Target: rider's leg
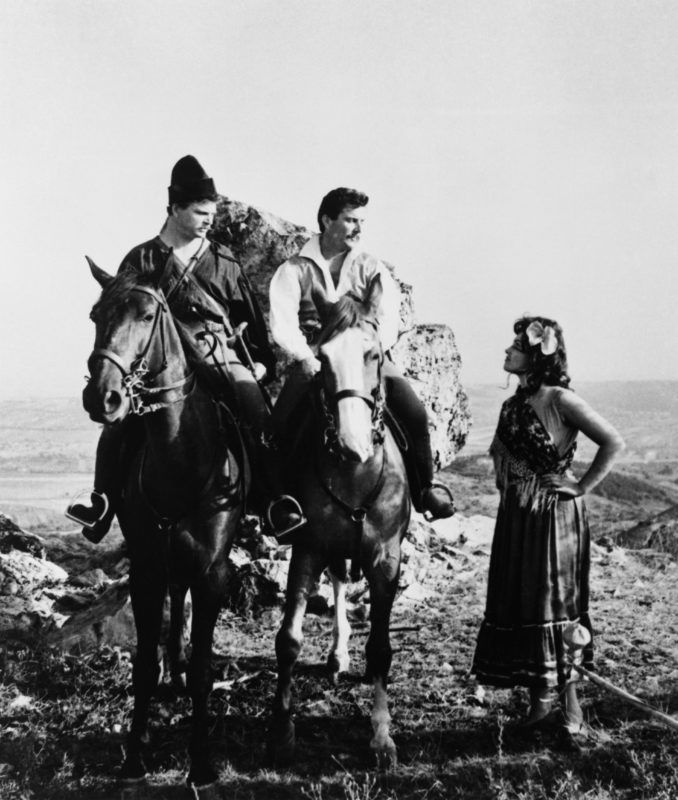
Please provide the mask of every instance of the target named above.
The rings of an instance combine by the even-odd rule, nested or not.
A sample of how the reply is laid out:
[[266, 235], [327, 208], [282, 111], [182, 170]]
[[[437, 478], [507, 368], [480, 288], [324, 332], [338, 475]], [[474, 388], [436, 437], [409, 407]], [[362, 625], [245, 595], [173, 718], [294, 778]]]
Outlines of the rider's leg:
[[290, 422], [299, 407], [302, 400], [308, 393], [312, 378], [305, 374], [298, 361], [290, 367], [285, 382], [277, 399], [272, 413], [273, 425], [277, 436], [283, 440], [290, 440]]
[[443, 518], [452, 516], [455, 510], [451, 494], [448, 489], [440, 484], [433, 483], [433, 461], [427, 411], [407, 381], [388, 358], [384, 364], [383, 372], [385, 381], [387, 405], [396, 417], [405, 427], [413, 446], [415, 464], [421, 486], [421, 494], [419, 498], [414, 498], [415, 507], [429, 513], [432, 518]]
[[90, 506], [80, 502], [72, 504], [67, 509], [67, 516], [83, 525], [82, 534], [91, 542], [98, 543], [110, 529], [120, 491], [120, 455], [124, 431], [124, 423], [113, 425], [105, 425], [102, 430], [96, 452], [94, 484], [94, 490], [91, 494]]
[[305, 518], [297, 500], [285, 492], [280, 454], [273, 439], [273, 421], [260, 389], [250, 371], [241, 365], [230, 363], [229, 368], [238, 404], [240, 417], [245, 430], [244, 437], [248, 445], [254, 473], [262, 485], [265, 494], [270, 500], [266, 514], [268, 523], [278, 537], [297, 529], [306, 522]]

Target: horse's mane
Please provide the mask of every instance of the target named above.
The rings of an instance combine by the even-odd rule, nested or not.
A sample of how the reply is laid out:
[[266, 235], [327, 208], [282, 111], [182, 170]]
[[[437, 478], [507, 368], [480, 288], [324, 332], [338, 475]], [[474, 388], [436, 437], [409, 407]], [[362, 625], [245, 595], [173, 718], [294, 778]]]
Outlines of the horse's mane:
[[372, 316], [365, 303], [352, 293], [347, 293], [336, 302], [326, 306], [322, 315], [323, 319], [323, 325], [317, 344], [322, 345], [347, 329], [357, 326], [361, 320], [368, 319]]
[[134, 288], [142, 286], [155, 288], [156, 284], [152, 275], [134, 272], [129, 269], [118, 274], [105, 286], [99, 299], [94, 305], [90, 313], [90, 318], [94, 321], [99, 318], [110, 315], [112, 311], [127, 300]]

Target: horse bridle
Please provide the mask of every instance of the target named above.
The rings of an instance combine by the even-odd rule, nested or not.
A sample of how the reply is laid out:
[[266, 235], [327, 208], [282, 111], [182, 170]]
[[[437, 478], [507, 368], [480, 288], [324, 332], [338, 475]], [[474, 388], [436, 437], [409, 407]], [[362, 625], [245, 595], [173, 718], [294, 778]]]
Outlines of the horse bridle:
[[[106, 348], [94, 348], [88, 359], [88, 365], [96, 358], [108, 360], [122, 372], [122, 384], [130, 403], [130, 413], [141, 416], [158, 410], [179, 401], [192, 389], [192, 385], [173, 400], [150, 403], [145, 401], [145, 397], [161, 394], [185, 387], [194, 380], [194, 373], [172, 383], [160, 386], [146, 386], [146, 380], [150, 377], [153, 381], [168, 367], [164, 329], [160, 322], [162, 315], [168, 312], [167, 302], [161, 292], [147, 286], [133, 286], [131, 291], [145, 294], [156, 300], [156, 308], [152, 326], [148, 339], [140, 355], [132, 361], [128, 368], [118, 353]], [[153, 375], [149, 377], [149, 368], [146, 358], [158, 329], [161, 337], [162, 357], [161, 368]]]
[[[384, 414], [385, 400], [382, 389], [382, 369], [384, 361], [384, 352], [380, 349], [379, 359], [377, 367], [377, 383], [370, 396], [353, 389], [340, 390], [328, 398], [324, 388], [320, 382], [319, 396], [325, 424], [323, 435], [324, 444], [333, 452], [337, 452], [338, 440], [338, 434], [336, 420], [332, 407], [337, 405], [340, 400], [347, 398], [358, 398], [364, 401], [371, 412], [372, 440], [374, 444], [382, 444], [385, 437], [385, 429]], [[377, 324], [371, 320], [364, 321], [378, 330]], [[317, 380], [321, 380], [319, 372]]]

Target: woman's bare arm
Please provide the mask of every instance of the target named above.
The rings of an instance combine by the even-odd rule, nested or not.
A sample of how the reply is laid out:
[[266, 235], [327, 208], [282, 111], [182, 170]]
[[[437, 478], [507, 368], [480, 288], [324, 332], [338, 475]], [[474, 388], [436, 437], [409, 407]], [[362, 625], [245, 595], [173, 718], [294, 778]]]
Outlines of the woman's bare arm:
[[558, 480], [556, 476], [550, 476], [545, 484], [576, 497], [591, 491], [610, 471], [614, 462], [625, 447], [623, 439], [615, 428], [580, 397], [573, 392], [563, 390], [559, 397], [559, 410], [566, 423], [580, 431], [598, 445], [598, 450], [586, 473], [576, 482], [569, 481], [565, 478]]

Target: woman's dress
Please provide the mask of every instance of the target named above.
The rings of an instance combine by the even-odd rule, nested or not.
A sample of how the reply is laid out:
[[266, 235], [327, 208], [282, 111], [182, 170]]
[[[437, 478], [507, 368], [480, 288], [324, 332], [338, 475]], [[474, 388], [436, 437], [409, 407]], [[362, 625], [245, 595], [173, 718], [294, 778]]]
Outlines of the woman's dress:
[[[559, 399], [566, 390], [560, 387], [541, 387], [536, 394], [529, 395], [521, 388], [503, 404], [495, 437], [491, 448], [501, 496], [491, 553], [485, 616], [479, 634], [472, 669], [480, 683], [502, 687], [519, 685], [537, 688], [553, 687], [568, 679], [571, 671], [563, 645], [563, 630], [569, 622], [579, 622], [591, 631], [588, 613], [590, 546], [588, 522], [582, 498], [559, 499], [557, 493], [541, 486], [541, 477], [548, 474], [568, 475], [576, 447], [576, 430], [567, 425], [559, 410]], [[583, 652], [583, 665], [591, 669], [593, 652], [590, 644]]]

